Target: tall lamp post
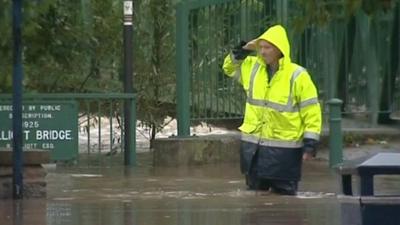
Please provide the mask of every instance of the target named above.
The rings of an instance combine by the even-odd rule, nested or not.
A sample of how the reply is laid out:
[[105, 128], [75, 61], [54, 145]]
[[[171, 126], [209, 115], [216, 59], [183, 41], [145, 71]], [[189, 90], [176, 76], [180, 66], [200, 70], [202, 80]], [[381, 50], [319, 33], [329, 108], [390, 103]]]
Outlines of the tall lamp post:
[[[123, 37], [124, 59], [124, 93], [133, 93], [133, 53], [132, 49], [133, 19], [133, 0], [125, 0], [123, 7], [124, 14], [123, 23]], [[124, 107], [124, 119], [125, 117], [124, 126], [125, 135], [124, 142], [125, 147], [124, 152], [124, 165], [131, 165], [133, 160], [132, 146], [133, 142], [132, 137], [134, 134], [132, 129], [135, 129], [133, 125], [132, 116], [132, 104], [134, 103], [129, 99], [125, 100]]]
[[22, 82], [23, 78], [22, 57], [21, 31], [22, 9], [22, 0], [13, 0], [12, 10], [13, 18], [12, 28], [13, 32], [13, 81], [12, 79], [13, 87], [13, 96], [12, 100], [13, 108], [12, 115], [13, 139], [13, 199], [19, 199], [23, 198], [23, 187], [22, 164], [23, 161], [22, 156]]

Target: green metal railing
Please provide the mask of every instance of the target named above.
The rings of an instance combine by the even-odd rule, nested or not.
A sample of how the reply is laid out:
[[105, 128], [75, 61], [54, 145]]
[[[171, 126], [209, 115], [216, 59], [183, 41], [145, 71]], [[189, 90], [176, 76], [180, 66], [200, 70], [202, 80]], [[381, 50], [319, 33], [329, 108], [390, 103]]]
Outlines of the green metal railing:
[[[357, 11], [353, 16], [347, 17], [339, 14], [323, 26], [309, 25], [302, 34], [293, 37], [295, 59], [309, 70], [319, 89], [321, 99], [325, 102], [332, 98], [339, 98], [343, 100], [342, 113], [349, 115], [362, 114], [368, 117], [371, 127], [379, 122], [386, 122], [391, 112], [399, 111], [400, 92], [398, 67], [399, 37], [399, 4], [398, 0], [395, 8], [372, 16], [361, 10]], [[336, 10], [344, 11], [338, 3]]]
[[241, 40], [250, 40], [260, 35], [268, 26], [278, 23], [286, 25], [291, 43], [292, 60], [307, 68], [318, 88], [323, 106], [329, 99], [338, 98], [343, 100], [342, 112], [351, 115], [363, 114], [372, 126], [379, 122], [388, 121], [389, 116], [400, 110], [400, 103], [399, 46], [400, 2], [395, 0], [393, 7], [388, 10], [369, 15], [361, 9], [350, 16], [346, 14], [344, 2], [336, 0], [319, 2], [315, 6], [329, 15], [329, 19], [319, 24], [314, 20], [302, 25], [306, 11], [294, 0], [218, 0], [194, 1], [183, 1], [177, 5], [177, 74], [178, 136], [189, 136], [190, 121], [200, 120], [204, 121], [242, 118], [244, 108], [245, 96], [240, 86], [224, 75], [221, 69], [224, 58], [233, 46]]
[[[120, 150], [121, 154], [124, 151], [130, 151], [130, 158], [128, 161], [130, 165], [136, 164], [136, 113], [135, 94], [105, 93], [90, 93], [86, 94], [76, 93], [66, 93], [60, 94], [56, 94], [27, 94], [23, 95], [23, 100], [33, 102], [35, 101], [48, 102], [76, 101], [78, 104], [78, 124], [75, 125], [79, 128], [80, 137], [87, 136], [79, 140], [79, 153], [85, 153], [89, 156], [111, 155], [115, 154]], [[127, 138], [124, 134], [124, 113], [123, 106], [126, 101], [130, 101], [132, 118], [133, 123], [130, 125], [131, 133], [131, 140], [132, 146], [124, 146], [124, 139]], [[11, 96], [7, 94], [0, 94], [0, 100], [6, 101], [11, 99]], [[106, 119], [106, 127], [102, 127], [102, 121]]]
[[267, 8], [255, 1], [215, 0], [206, 1], [188, 1], [182, 2], [177, 5], [177, 56], [177, 81], [178, 135], [183, 136], [189, 135], [190, 120], [234, 119], [242, 117], [244, 97], [241, 88], [231, 80], [226, 78], [221, 71], [221, 64], [228, 49], [242, 39], [249, 39], [257, 35], [266, 28], [266, 26], [275, 15], [276, 8], [283, 4], [274, 4], [272, 8]]

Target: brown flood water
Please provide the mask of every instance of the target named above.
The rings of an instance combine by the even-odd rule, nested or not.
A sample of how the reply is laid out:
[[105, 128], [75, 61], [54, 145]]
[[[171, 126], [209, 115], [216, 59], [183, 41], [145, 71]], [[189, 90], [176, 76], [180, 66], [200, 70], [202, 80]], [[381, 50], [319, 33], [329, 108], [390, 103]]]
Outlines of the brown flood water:
[[[46, 199], [26, 199], [22, 201], [0, 200], [0, 225], [127, 225], [131, 224], [140, 225], [281, 225], [341, 225], [341, 211], [339, 202], [336, 197], [339, 190], [337, 176], [327, 168], [327, 161], [313, 161], [305, 163], [303, 167], [303, 180], [300, 185], [299, 195], [294, 197], [280, 196], [264, 192], [247, 191], [237, 164], [213, 165], [177, 168], [154, 168], [150, 166], [151, 156], [147, 153], [138, 155], [139, 166], [129, 169], [106, 162], [100, 166], [77, 165], [79, 166], [50, 168], [47, 178], [48, 184], [48, 193]], [[382, 181], [382, 186], [390, 188], [399, 181]]]

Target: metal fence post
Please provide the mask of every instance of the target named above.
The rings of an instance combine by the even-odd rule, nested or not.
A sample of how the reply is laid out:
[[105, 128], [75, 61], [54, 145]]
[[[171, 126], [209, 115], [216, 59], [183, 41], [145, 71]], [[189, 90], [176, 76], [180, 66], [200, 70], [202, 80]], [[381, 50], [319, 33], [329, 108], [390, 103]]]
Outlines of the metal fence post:
[[132, 166], [135, 166], [136, 164], [136, 96], [134, 99], [130, 99], [131, 103], [131, 110], [130, 108], [131, 113], [130, 134], [131, 134], [129, 138], [132, 140], [130, 142], [131, 144], [130, 152], [131, 150], [130, 157], [130, 161]]
[[176, 80], [177, 96], [177, 124], [178, 126], [177, 135], [181, 137], [186, 136], [190, 136], [190, 80], [189, 57], [189, 44], [188, 40], [189, 36], [189, 10], [186, 3], [182, 2], [177, 4], [176, 13], [176, 56], [177, 76]]
[[327, 102], [329, 106], [329, 162], [330, 168], [340, 163], [342, 163], [343, 159], [343, 155], [342, 151], [343, 147], [342, 133], [341, 124], [341, 106], [343, 102], [342, 100], [333, 98], [334, 99], [331, 99]]
[[288, 22], [288, 0], [278, 0], [277, 2], [276, 0], [277, 6], [277, 16], [278, 22], [282, 24], [283, 26], [287, 27], [289, 23]]

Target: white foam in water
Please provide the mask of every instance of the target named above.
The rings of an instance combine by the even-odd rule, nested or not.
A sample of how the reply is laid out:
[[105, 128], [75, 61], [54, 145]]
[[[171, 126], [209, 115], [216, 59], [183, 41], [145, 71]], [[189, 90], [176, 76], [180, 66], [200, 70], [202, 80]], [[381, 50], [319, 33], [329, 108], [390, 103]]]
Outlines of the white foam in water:
[[196, 196], [207, 196], [207, 194], [203, 193], [195, 193]]
[[71, 177], [82, 177], [86, 178], [99, 177], [103, 177], [103, 175], [99, 174], [70, 174]]
[[331, 197], [335, 195], [334, 193], [330, 193], [316, 192], [298, 192], [296, 196], [296, 198], [305, 199], [315, 199], [322, 198]]
[[55, 198], [52, 200], [59, 201], [70, 201], [76, 199], [73, 197], [65, 197], [63, 198]]
[[242, 182], [238, 180], [233, 180], [235, 181], [230, 181], [227, 183], [232, 184], [236, 184]]
[[155, 179], [148, 179], [145, 181], [150, 182], [155, 182], [159, 180]]
[[87, 189], [75, 189], [73, 190], [68, 191], [74, 193], [75, 193], [87, 191]]

